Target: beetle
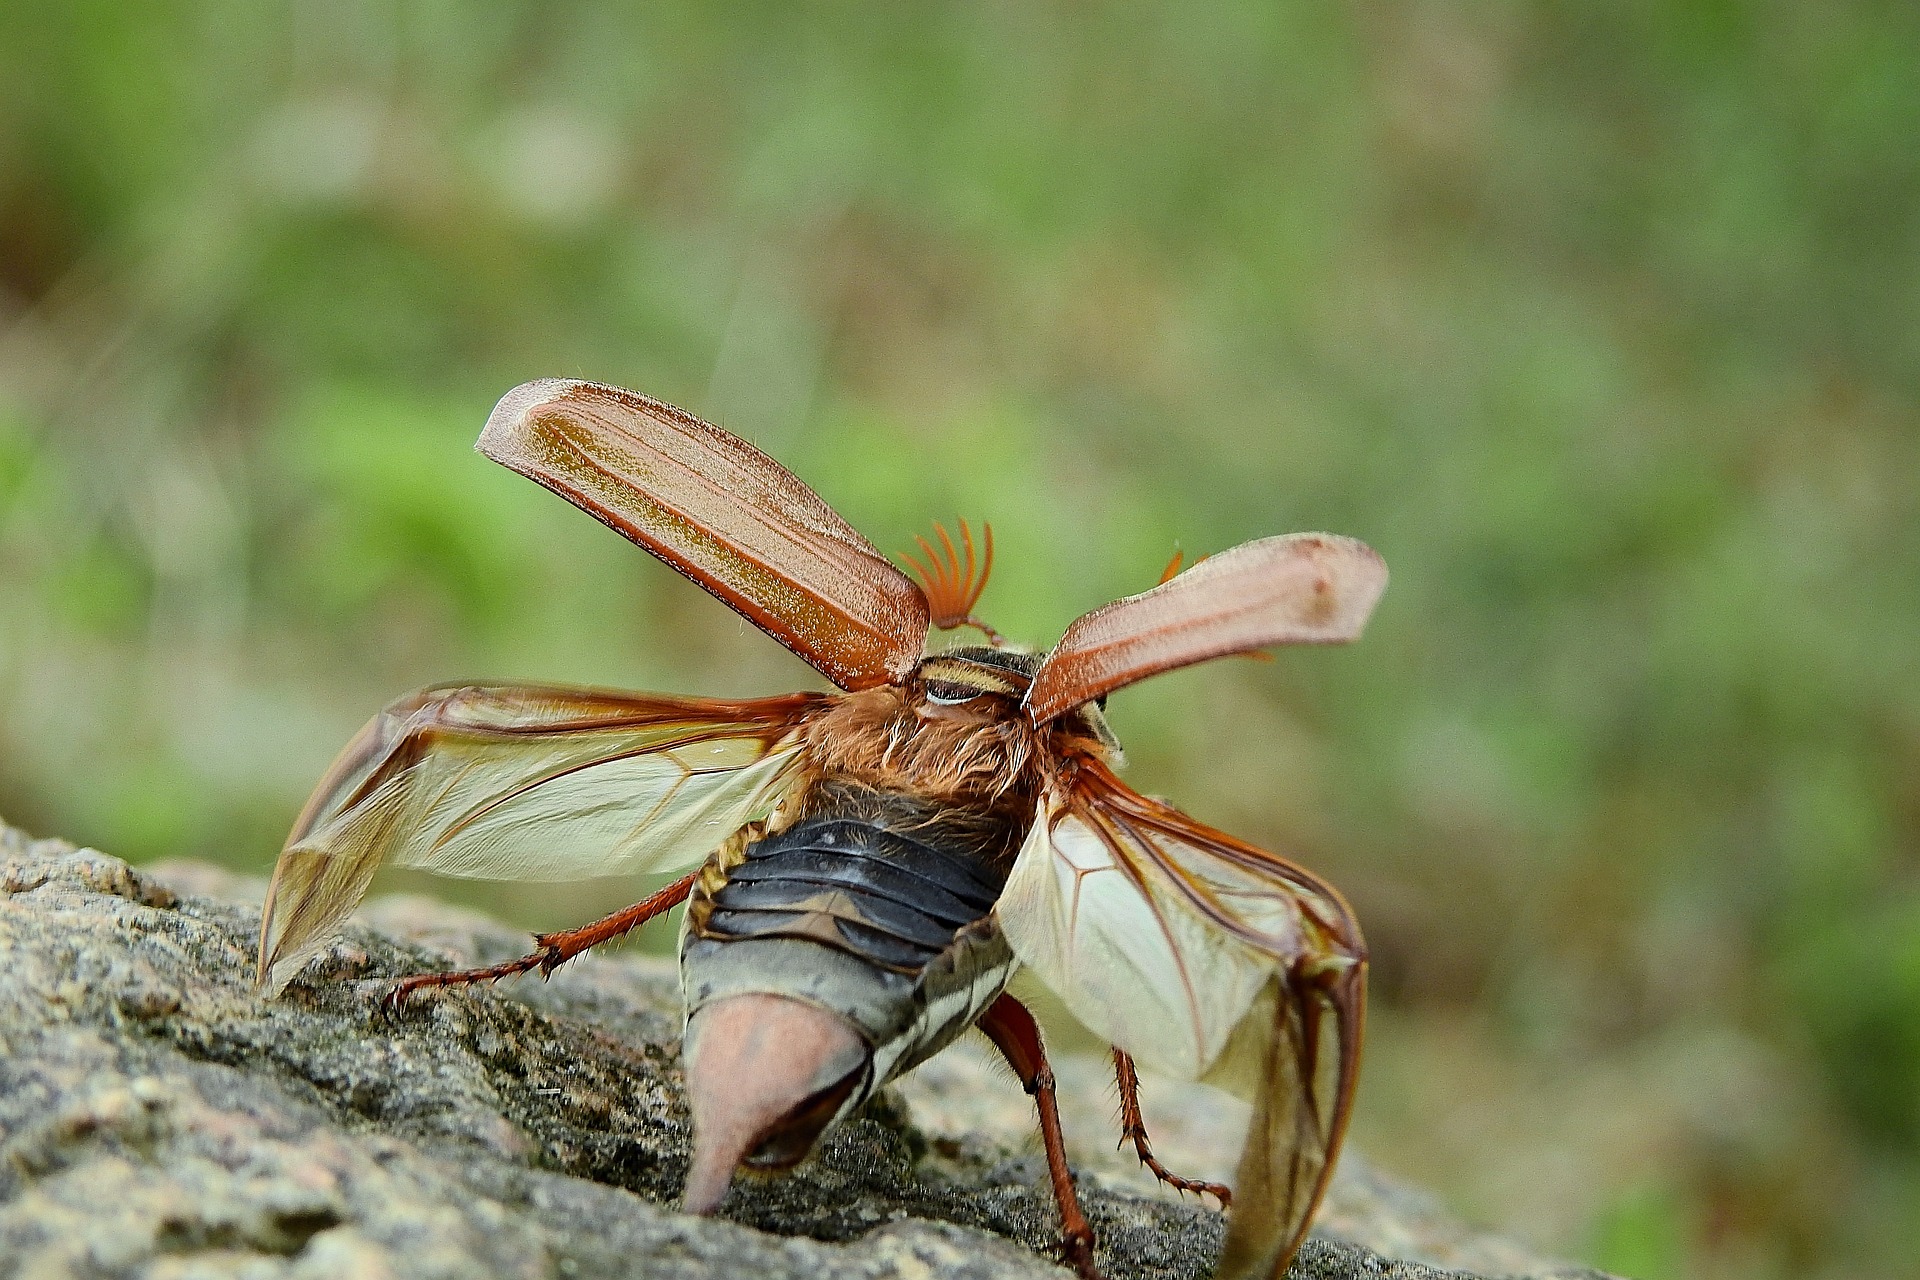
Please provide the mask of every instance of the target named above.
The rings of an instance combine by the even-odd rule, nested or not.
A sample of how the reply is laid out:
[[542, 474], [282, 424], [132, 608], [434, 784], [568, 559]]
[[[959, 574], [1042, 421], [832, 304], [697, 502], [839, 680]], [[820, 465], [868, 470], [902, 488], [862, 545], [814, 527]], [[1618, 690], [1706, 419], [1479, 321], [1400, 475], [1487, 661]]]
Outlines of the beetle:
[[[1350, 1112], [1362, 1036], [1366, 951], [1354, 916], [1337, 891], [1295, 863], [1212, 829], [1119, 781], [1121, 750], [1103, 715], [1107, 694], [1162, 671], [1270, 646], [1355, 640], [1387, 583], [1384, 562], [1363, 542], [1317, 532], [1259, 539], [1167, 572], [1158, 586], [1083, 614], [1045, 654], [1009, 643], [973, 614], [992, 564], [991, 530], [938, 531], [903, 572], [788, 471], [741, 438], [636, 392], [577, 380], [540, 380], [510, 391], [492, 412], [476, 448], [589, 512], [695, 582], [811, 665], [838, 689], [735, 702], [535, 684], [431, 687], [385, 707], [341, 752], [300, 814], [275, 868], [262, 914], [257, 980], [276, 994], [329, 942], [386, 861], [458, 876], [552, 881], [638, 871], [682, 874], [645, 900], [582, 928], [537, 936], [532, 953], [501, 965], [400, 979], [390, 1002], [427, 988], [542, 972], [686, 902], [679, 956], [686, 1011], [683, 1052], [695, 1142], [682, 1206], [712, 1213], [737, 1169], [781, 1171], [803, 1160], [825, 1128], [973, 1026], [989, 1036], [1035, 1101], [1067, 1262], [1094, 1277], [1093, 1235], [1068, 1175], [1051, 1072], [1034, 1018], [1006, 987], [1025, 968], [1112, 1047], [1125, 1135], [1146, 1165], [1175, 1188], [1212, 1193], [1230, 1215], [1221, 1276], [1278, 1277], [1301, 1242], [1328, 1181]], [[1218, 1084], [1253, 1104], [1233, 1190], [1175, 1176], [1154, 1159], [1138, 1105], [1136, 1059], [1168, 1075]], [[931, 630], [978, 629], [986, 641], [929, 652]]]

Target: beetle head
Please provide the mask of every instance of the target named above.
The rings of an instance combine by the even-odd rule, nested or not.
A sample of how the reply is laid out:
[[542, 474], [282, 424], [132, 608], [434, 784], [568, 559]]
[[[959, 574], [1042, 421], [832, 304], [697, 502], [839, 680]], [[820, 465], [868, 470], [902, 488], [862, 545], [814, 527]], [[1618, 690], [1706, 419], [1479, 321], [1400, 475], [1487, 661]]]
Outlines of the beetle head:
[[[1023, 721], [1023, 703], [1033, 678], [1047, 657], [1007, 643], [996, 646], [962, 645], [924, 658], [907, 683], [908, 695], [919, 715], [925, 718], [970, 720], [982, 723]], [[1056, 723], [1072, 734], [1093, 739], [1111, 762], [1121, 755], [1120, 745], [1104, 717], [1105, 695], [1079, 706]]]

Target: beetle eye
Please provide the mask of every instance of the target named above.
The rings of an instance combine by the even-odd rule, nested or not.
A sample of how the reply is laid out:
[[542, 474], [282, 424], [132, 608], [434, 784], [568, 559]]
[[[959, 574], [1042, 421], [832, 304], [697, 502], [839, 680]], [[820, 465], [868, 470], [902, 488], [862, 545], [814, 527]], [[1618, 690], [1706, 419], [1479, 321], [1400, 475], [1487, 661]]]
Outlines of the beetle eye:
[[1103, 712], [1107, 709], [1108, 698], [1108, 694], [1100, 694], [1094, 701], [1099, 710]]
[[923, 686], [928, 701], [940, 705], [956, 705], [970, 701], [979, 696], [982, 691], [978, 688], [955, 682], [939, 680], [926, 680]]

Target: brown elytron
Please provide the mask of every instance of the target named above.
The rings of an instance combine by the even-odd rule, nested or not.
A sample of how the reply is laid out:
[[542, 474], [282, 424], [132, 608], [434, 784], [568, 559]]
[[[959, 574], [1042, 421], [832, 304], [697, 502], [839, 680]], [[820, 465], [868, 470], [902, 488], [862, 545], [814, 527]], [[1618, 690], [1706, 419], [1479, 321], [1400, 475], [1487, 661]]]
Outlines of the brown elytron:
[[[1062, 1255], [1086, 1276], [1096, 1275], [1093, 1233], [1075, 1198], [1039, 1028], [1004, 988], [1017, 968], [1029, 970], [1114, 1047], [1126, 1138], [1162, 1181], [1232, 1203], [1222, 1277], [1278, 1277], [1309, 1227], [1346, 1127], [1360, 1051], [1366, 951], [1339, 893], [1294, 863], [1209, 828], [1118, 780], [1119, 749], [1101, 710], [1107, 693], [1168, 669], [1272, 646], [1356, 639], [1387, 581], [1381, 559], [1359, 541], [1318, 533], [1261, 539], [1167, 572], [1158, 587], [1083, 615], [1044, 656], [1008, 644], [974, 614], [994, 556], [990, 529], [920, 540], [919, 583], [894, 566], [800, 481], [750, 445], [675, 408], [619, 388], [551, 379], [511, 391], [490, 416], [479, 449], [567, 498], [671, 565], [814, 666], [841, 691], [732, 702], [548, 686], [454, 686], [423, 690], [381, 711], [344, 750], [302, 812], [276, 867], [263, 914], [258, 979], [276, 992], [330, 941], [383, 862], [470, 876], [549, 881], [642, 870], [681, 876], [648, 899], [582, 928], [539, 937], [526, 958], [477, 970], [405, 977], [388, 996], [552, 968], [686, 901], [680, 963], [688, 1016], [683, 1052], [696, 1137], [685, 1207], [715, 1210], [735, 1169], [779, 1171], [803, 1159], [823, 1130], [973, 1025], [988, 1033], [1034, 1098], [1063, 1226]], [[1233, 1190], [1178, 1177], [1154, 1158], [1139, 1108], [1135, 1060], [1165, 1074], [1212, 1083], [1253, 1103]], [[926, 652], [928, 629], [976, 627], [991, 643]]]

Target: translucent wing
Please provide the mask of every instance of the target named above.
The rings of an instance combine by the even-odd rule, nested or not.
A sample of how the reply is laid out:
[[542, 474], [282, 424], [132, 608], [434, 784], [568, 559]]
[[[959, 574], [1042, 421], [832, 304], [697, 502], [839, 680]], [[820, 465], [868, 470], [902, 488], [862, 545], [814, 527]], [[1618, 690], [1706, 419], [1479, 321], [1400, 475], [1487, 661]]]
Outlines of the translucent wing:
[[1253, 1119], [1239, 1165], [1222, 1277], [1278, 1277], [1304, 1236], [1325, 1185], [1344, 1130], [1357, 1071], [1363, 1013], [1365, 949], [1352, 914], [1334, 890], [1284, 859], [1238, 841], [1127, 788], [1103, 766], [1088, 761], [1069, 786], [1047, 795], [995, 911], [1018, 958], [1061, 997], [1082, 1022], [1142, 1062], [1174, 1076], [1211, 1082], [1254, 1103]]
[[796, 477], [748, 443], [673, 406], [624, 389], [577, 381], [550, 379], [522, 385], [497, 404], [476, 446], [482, 453], [558, 493], [666, 562], [808, 662], [844, 690], [899, 682], [921, 657], [929, 624], [929, 608], [920, 588]]
[[1317, 532], [1258, 539], [1205, 559], [1150, 590], [1091, 611], [1073, 622], [1036, 674], [1023, 705], [1032, 723], [1042, 724], [1105, 693], [1158, 673], [1217, 657], [1283, 644], [1337, 644], [1357, 638], [1386, 584], [1387, 570], [1378, 553], [1355, 539]]
[[325, 944], [363, 895], [377, 867], [388, 862], [459, 876], [562, 881], [597, 875], [681, 869], [697, 863], [742, 826], [765, 817], [801, 778], [793, 728], [831, 696], [804, 693], [750, 702], [727, 702], [536, 686], [466, 686], [428, 689], [381, 711], [344, 750], [307, 803], [277, 863], [263, 912], [258, 980], [277, 991]]

